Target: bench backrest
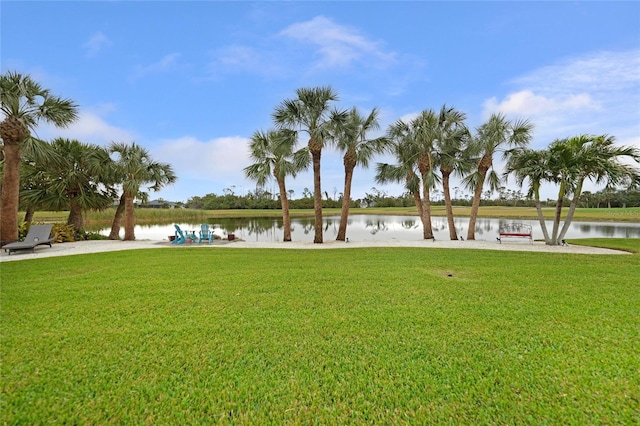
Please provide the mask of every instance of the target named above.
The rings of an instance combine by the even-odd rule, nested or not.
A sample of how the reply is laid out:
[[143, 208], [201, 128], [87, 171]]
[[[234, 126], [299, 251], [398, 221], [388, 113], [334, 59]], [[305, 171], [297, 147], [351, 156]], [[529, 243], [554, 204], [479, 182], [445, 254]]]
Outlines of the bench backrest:
[[522, 234], [531, 235], [532, 231], [531, 225], [520, 223], [512, 222], [514, 223], [507, 223], [500, 225], [499, 232], [501, 234]]

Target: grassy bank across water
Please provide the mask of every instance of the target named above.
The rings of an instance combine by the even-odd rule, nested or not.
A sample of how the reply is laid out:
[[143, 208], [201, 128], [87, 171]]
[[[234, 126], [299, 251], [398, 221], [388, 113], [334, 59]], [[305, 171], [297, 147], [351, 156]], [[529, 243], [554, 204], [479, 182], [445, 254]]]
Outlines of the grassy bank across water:
[[227, 423], [232, 424], [444, 424], [634, 424], [640, 411], [640, 284], [640, 256], [587, 255], [400, 248], [382, 248], [319, 250], [199, 249], [139, 250], [13, 262], [2, 264], [2, 406], [0, 423], [153, 424]]
[[[141, 224], [154, 224], [191, 222], [196, 223], [217, 218], [274, 217], [282, 217], [282, 210], [204, 210], [182, 209], [136, 209], [136, 223]], [[585, 209], [578, 208], [574, 216], [573, 221], [640, 222], [640, 208]], [[536, 220], [537, 216], [535, 208], [523, 207], [504, 207], [487, 206], [479, 208], [479, 217]], [[350, 214], [417, 216], [417, 209], [413, 207], [401, 208], [362, 208], [350, 209]], [[108, 209], [101, 212], [86, 212], [85, 220], [87, 225], [111, 225], [116, 209]], [[35, 221], [57, 222], [66, 221], [69, 212], [45, 212], [35, 212]], [[292, 217], [313, 217], [313, 210], [300, 210], [292, 209], [291, 213]], [[470, 213], [470, 207], [454, 207], [454, 213], [455, 217], [468, 217]], [[432, 212], [433, 216], [447, 216], [443, 206], [432, 206]], [[555, 212], [554, 208], [544, 208], [545, 219], [552, 220]], [[325, 216], [340, 215], [340, 209], [322, 209]], [[565, 207], [564, 215], [569, 211]]]

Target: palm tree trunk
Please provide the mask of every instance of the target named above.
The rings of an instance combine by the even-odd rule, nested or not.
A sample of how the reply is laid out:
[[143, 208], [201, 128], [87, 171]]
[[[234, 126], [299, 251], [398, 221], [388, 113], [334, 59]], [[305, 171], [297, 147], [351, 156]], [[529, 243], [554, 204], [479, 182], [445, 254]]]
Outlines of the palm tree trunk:
[[75, 197], [70, 197], [70, 210], [67, 223], [69, 225], [73, 225], [75, 233], [77, 236], [83, 230], [84, 226], [84, 221], [82, 209], [81, 205], [73, 198]]
[[133, 194], [129, 193], [125, 191], [125, 228], [124, 241], [135, 241], [134, 226], [135, 221], [134, 214], [134, 199]]
[[4, 164], [4, 173], [2, 183], [2, 191], [0, 203], [0, 244], [3, 244], [18, 240], [19, 235], [18, 226], [18, 213], [19, 199], [20, 177], [20, 148], [18, 143], [14, 143], [5, 139], [4, 151], [5, 155]]
[[574, 196], [571, 203], [566, 217], [562, 228], [558, 237], [558, 241], [562, 242], [568, 230], [572, 220], [582, 189], [584, 179], [580, 179], [576, 188], [574, 192]]
[[33, 221], [34, 216], [35, 212], [35, 208], [33, 205], [29, 205], [26, 209], [24, 218], [24, 222], [28, 224], [31, 224]]
[[467, 240], [475, 240], [475, 232], [476, 222], [480, 204], [484, 182], [489, 168], [479, 168], [478, 172], [480, 176], [480, 179], [477, 183], [474, 193], [468, 228]]
[[123, 193], [120, 198], [120, 200], [115, 213], [110, 233], [108, 237], [109, 240], [119, 240], [119, 235], [122, 217], [124, 213], [125, 207], [125, 198]]
[[[322, 201], [321, 178], [320, 174], [321, 154], [321, 149], [315, 148], [310, 150], [312, 155], [312, 157], [314, 180], [314, 215], [315, 219], [314, 228], [314, 243], [323, 243], [322, 214]], [[310, 141], [310, 148], [312, 145]]]
[[287, 196], [285, 181], [284, 179], [277, 179], [278, 184], [280, 193], [282, 213], [283, 215], [283, 225], [284, 229], [283, 240], [285, 242], [289, 242], [292, 240], [291, 235], [291, 222], [289, 208], [289, 204]]
[[539, 193], [539, 191], [536, 187], [535, 192], [535, 197], [534, 201], [537, 213], [538, 218], [543, 234], [545, 241], [545, 243], [549, 245], [550, 241], [547, 227], [546, 226], [546, 222], [542, 211]]
[[[346, 232], [348, 220], [350, 203], [350, 194], [351, 188], [354, 169], [354, 166], [345, 164], [345, 179], [340, 222], [338, 233], [336, 240], [339, 241], [346, 241]], [[345, 161], [346, 164], [346, 158]]]
[[430, 191], [427, 183], [423, 180], [423, 208], [422, 212], [423, 234], [423, 239], [433, 239], [433, 233], [431, 220], [430, 203]]
[[17, 116], [9, 116], [0, 123], [0, 138], [2, 138], [4, 146], [4, 169], [2, 183], [2, 190], [0, 196], [0, 245], [18, 240], [19, 235], [18, 222], [20, 179], [21, 143], [28, 135], [28, 130]]
[[559, 225], [561, 218], [561, 214], [563, 206], [563, 202], [566, 191], [566, 184], [564, 180], [563, 180], [560, 185], [558, 197], [556, 204], [556, 206], [553, 227], [551, 241], [551, 245], [559, 245], [558, 237]]
[[417, 192], [413, 192], [412, 194], [414, 201], [415, 204], [417, 208], [419, 217], [422, 219], [423, 213], [423, 207], [421, 197], [419, 193]]
[[458, 240], [457, 232], [456, 232], [451, 199], [450, 194], [450, 177], [451, 171], [441, 169], [443, 190], [448, 224], [450, 237], [450, 240]]

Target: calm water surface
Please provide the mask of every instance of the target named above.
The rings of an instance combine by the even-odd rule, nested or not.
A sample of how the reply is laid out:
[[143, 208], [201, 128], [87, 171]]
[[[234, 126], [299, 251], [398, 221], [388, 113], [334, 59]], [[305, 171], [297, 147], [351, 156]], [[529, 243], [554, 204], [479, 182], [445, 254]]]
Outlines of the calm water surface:
[[[413, 241], [422, 239], [422, 226], [418, 216], [356, 215], [350, 217], [347, 229], [347, 237], [353, 241], [371, 241], [400, 240]], [[215, 234], [224, 238], [230, 233], [246, 241], [263, 242], [277, 242], [283, 239], [282, 219], [272, 218], [242, 218], [240, 219], [212, 219], [209, 223], [213, 228]], [[640, 238], [640, 223], [583, 222], [573, 221], [566, 235], [566, 239], [611, 237], [620, 238]], [[512, 222], [525, 223], [532, 226], [534, 239], [542, 239], [543, 235], [538, 220], [518, 220], [478, 218], [476, 225], [476, 240], [495, 240], [501, 224]], [[157, 225], [145, 226], [135, 226], [136, 239], [167, 240], [169, 236], [174, 234], [174, 225]], [[314, 235], [314, 218], [297, 218], [292, 220], [292, 241], [312, 242]], [[339, 216], [331, 216], [323, 218], [324, 241], [336, 240], [340, 220]], [[449, 234], [446, 218], [442, 217], [433, 217], [432, 222], [435, 239], [449, 239]], [[455, 219], [458, 235], [466, 239], [469, 217]], [[199, 230], [200, 223], [179, 223], [182, 230]], [[548, 220], [547, 227], [551, 233], [553, 223]], [[110, 229], [102, 229], [101, 234], [108, 235]]]

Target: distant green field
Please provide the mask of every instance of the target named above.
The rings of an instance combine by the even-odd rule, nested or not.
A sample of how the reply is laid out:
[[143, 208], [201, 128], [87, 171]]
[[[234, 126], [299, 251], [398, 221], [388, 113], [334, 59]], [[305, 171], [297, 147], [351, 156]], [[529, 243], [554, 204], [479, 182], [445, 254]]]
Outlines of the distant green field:
[[[1, 263], [0, 272], [2, 388], [0, 424], [361, 424], [637, 424], [640, 411], [640, 255], [582, 255], [448, 249], [382, 248], [316, 250], [170, 248], [126, 251]], [[607, 240], [611, 245], [627, 247], [626, 240]]]
[[[196, 222], [209, 218], [250, 217], [281, 217], [281, 210], [202, 210], [180, 209], [136, 209], [136, 218], [139, 223], [168, 223], [188, 221], [192, 220]], [[574, 216], [574, 221], [640, 222], [640, 208], [590, 209], [582, 209], [578, 208]], [[479, 217], [526, 219], [537, 220], [537, 214], [535, 208], [521, 207], [489, 207], [480, 207]], [[414, 206], [404, 208], [364, 208], [350, 209], [350, 214], [395, 215], [417, 215], [417, 210]], [[108, 209], [102, 212], [87, 212], [86, 217], [86, 224], [110, 224], [115, 214], [115, 209]], [[69, 212], [36, 212], [35, 220], [46, 221], [66, 221]], [[291, 213], [292, 217], [313, 217], [313, 210], [300, 210], [292, 209]], [[470, 216], [470, 207], [454, 207], [454, 214], [458, 217]], [[435, 216], [446, 216], [444, 206], [434, 206], [431, 213]], [[547, 219], [553, 219], [555, 212], [554, 208], [544, 208], [544, 214]], [[340, 215], [340, 209], [323, 209], [323, 215]], [[564, 216], [568, 209], [564, 208]]]

